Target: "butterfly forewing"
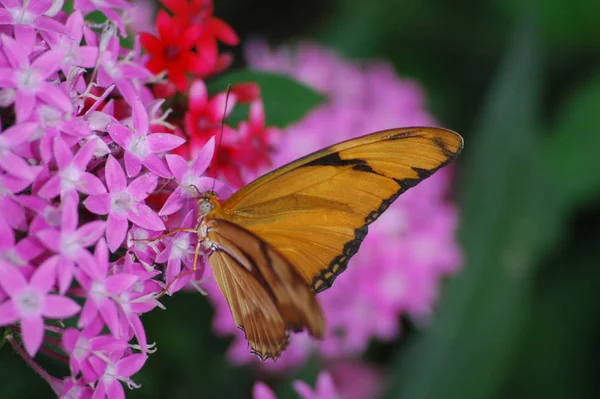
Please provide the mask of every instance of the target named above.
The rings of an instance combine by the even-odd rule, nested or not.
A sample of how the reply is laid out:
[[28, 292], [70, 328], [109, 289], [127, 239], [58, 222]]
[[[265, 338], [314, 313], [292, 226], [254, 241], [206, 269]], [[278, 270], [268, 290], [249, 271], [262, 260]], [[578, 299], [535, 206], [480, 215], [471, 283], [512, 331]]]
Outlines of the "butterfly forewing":
[[244, 330], [248, 341], [253, 351], [263, 359], [270, 358], [277, 359], [289, 342], [289, 330], [298, 331], [306, 328], [312, 336], [319, 337], [323, 335], [323, 316], [310, 287], [287, 260], [275, 249], [248, 230], [222, 219], [212, 219], [207, 222], [208, 232], [207, 237], [214, 247], [209, 259], [213, 269], [215, 280], [228, 302], [236, 325]]
[[345, 269], [349, 260], [356, 252], [367, 233], [367, 226], [378, 218], [399, 195], [428, 177], [458, 155], [464, 145], [461, 136], [451, 131], [434, 128], [411, 128], [383, 131], [344, 142], [299, 159], [272, 172], [245, 186], [223, 203], [223, 212], [228, 220], [250, 230], [280, 252], [318, 293], [330, 287], [335, 277]]

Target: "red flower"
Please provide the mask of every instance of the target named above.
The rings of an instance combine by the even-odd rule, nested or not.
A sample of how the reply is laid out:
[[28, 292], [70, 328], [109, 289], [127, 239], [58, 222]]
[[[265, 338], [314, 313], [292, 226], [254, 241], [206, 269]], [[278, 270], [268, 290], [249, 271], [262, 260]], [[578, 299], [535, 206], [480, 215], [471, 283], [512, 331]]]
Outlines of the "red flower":
[[179, 91], [185, 92], [188, 87], [186, 73], [192, 73], [200, 75], [208, 75], [214, 68], [214, 64], [192, 52], [192, 48], [202, 34], [202, 30], [199, 26], [187, 24], [177, 17], [170, 17], [164, 10], [160, 10], [157, 16], [156, 25], [159, 37], [146, 33], [140, 33], [141, 44], [151, 57], [146, 66], [152, 73], [159, 73], [166, 70], [170, 81], [174, 84]]
[[272, 127], [267, 128], [265, 124], [265, 115], [262, 100], [253, 100], [250, 106], [249, 120], [240, 123], [238, 130], [240, 136], [238, 148], [235, 155], [235, 159], [246, 167], [253, 171], [270, 166], [271, 164], [270, 154], [279, 141], [281, 133], [279, 129]]
[[196, 42], [196, 52], [214, 69], [224, 69], [222, 64], [228, 64], [228, 59], [220, 59], [217, 42], [219, 41], [231, 46], [239, 45], [239, 38], [233, 29], [224, 21], [212, 15], [214, 9], [212, 0], [161, 0], [162, 4], [186, 24], [200, 27], [201, 33]]

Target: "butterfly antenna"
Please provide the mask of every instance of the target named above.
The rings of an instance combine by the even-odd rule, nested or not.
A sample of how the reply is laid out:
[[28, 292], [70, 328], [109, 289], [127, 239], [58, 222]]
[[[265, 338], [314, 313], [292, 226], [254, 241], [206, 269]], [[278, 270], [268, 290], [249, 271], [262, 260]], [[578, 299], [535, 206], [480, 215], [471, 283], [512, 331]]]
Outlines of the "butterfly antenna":
[[227, 86], [226, 93], [225, 104], [222, 117], [220, 134], [218, 140], [215, 157], [215, 163], [213, 181], [211, 192], [212, 190], [214, 193], [217, 176], [217, 173], [219, 165], [219, 156], [221, 152], [221, 146], [223, 138], [225, 121], [227, 113], [229, 97], [231, 93], [231, 86], [229, 83]]

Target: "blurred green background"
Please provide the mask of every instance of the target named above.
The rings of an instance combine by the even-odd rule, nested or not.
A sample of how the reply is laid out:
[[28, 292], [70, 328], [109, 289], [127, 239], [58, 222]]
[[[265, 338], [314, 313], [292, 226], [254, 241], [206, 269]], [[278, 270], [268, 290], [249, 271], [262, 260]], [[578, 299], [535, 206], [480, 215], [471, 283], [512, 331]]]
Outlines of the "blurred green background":
[[[454, 0], [216, 0], [216, 15], [229, 22], [243, 39], [260, 36], [277, 45], [300, 39], [315, 39], [352, 58], [383, 58], [392, 61], [400, 75], [415, 78], [424, 86], [432, 112], [445, 126], [464, 134], [466, 145], [459, 163], [454, 195], [461, 209], [460, 236], [466, 259], [463, 273], [446, 282], [431, 326], [419, 331], [408, 323], [401, 340], [391, 345], [374, 344], [365, 357], [385, 367], [390, 381], [387, 398], [595, 398], [600, 396], [600, 379], [596, 370], [600, 347], [600, 2], [591, 0], [502, 1]], [[210, 330], [212, 310], [203, 296], [183, 293], [165, 302], [168, 311], [155, 310], [143, 318], [150, 340], [159, 342], [159, 350], [134, 379], [144, 387], [127, 395], [139, 398], [248, 398], [257, 370], [229, 366], [223, 357], [229, 340], [215, 337]], [[5, 346], [0, 357], [1, 398], [51, 396], [51, 391]], [[314, 382], [317, 367], [312, 363], [295, 376]], [[288, 388], [277, 391], [281, 398], [296, 397]], [[280, 386], [288, 385], [292, 378], [281, 377]], [[239, 61], [242, 49], [234, 49]]]

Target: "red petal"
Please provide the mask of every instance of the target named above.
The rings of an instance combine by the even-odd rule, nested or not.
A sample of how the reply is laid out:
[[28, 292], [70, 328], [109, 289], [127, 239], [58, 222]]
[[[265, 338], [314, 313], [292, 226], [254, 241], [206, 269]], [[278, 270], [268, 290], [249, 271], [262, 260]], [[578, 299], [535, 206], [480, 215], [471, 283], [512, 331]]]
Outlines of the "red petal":
[[154, 56], [162, 56], [164, 47], [162, 43], [158, 38], [151, 34], [142, 32], [140, 35], [140, 42], [143, 48], [150, 54]]
[[184, 71], [178, 68], [171, 70], [169, 70], [169, 80], [174, 84], [178, 91], [184, 93], [187, 91], [188, 85], [186, 76]]
[[165, 10], [161, 9], [158, 13], [156, 19], [156, 26], [159, 37], [161, 38], [163, 43], [172, 43], [175, 38], [174, 29], [171, 18]]
[[159, 73], [167, 69], [167, 64], [164, 58], [151, 58], [146, 64], [146, 68], [155, 74]]
[[215, 38], [226, 44], [233, 46], [239, 44], [240, 40], [238, 36], [234, 30], [225, 22], [218, 18], [214, 17], [209, 20], [207, 29], [213, 34]]
[[250, 102], [260, 97], [260, 89], [259, 85], [255, 83], [250, 82], [248, 83], [242, 83], [234, 85], [232, 91], [237, 96], [238, 102], [243, 103]]
[[190, 50], [194, 44], [200, 37], [202, 33], [202, 28], [198, 25], [192, 25], [185, 30], [181, 35], [178, 40], [178, 44], [182, 50]]
[[175, 14], [180, 14], [184, 13], [188, 11], [188, 4], [187, 0], [161, 0], [160, 2], [170, 11]]
[[182, 55], [181, 63], [185, 70], [201, 75], [207, 75], [211, 73], [214, 69], [215, 64], [217, 60], [209, 60], [194, 54], [187, 53]]

